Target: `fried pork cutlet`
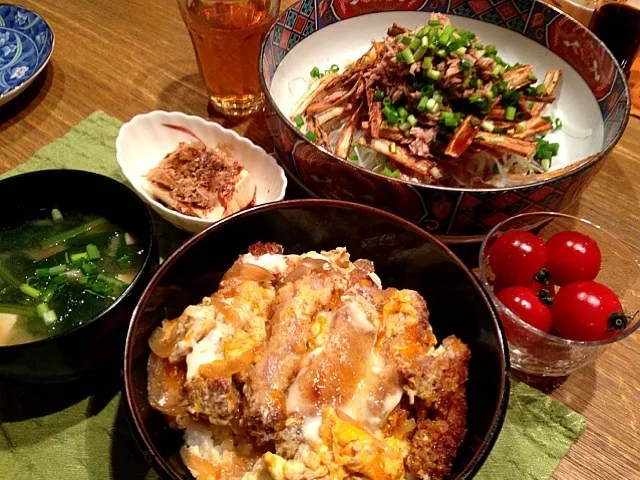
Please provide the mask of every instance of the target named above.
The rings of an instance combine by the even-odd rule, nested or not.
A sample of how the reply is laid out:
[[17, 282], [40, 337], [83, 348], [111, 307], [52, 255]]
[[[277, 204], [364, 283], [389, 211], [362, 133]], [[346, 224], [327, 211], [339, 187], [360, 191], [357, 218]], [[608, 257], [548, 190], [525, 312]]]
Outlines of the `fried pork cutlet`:
[[[269, 321], [270, 336], [265, 345], [263, 353], [249, 371], [244, 391], [246, 397], [245, 420], [248, 428], [260, 445], [274, 440], [276, 432], [284, 428], [286, 417], [286, 398], [285, 393], [302, 367], [302, 361], [308, 350], [314, 316], [347, 288], [347, 277], [339, 268], [325, 261], [309, 265], [299, 277], [280, 286], [277, 292], [275, 300], [276, 307]], [[293, 271], [287, 277], [294, 277]]]
[[287, 256], [279, 245], [260, 242], [241, 255], [224, 277], [217, 292], [185, 310], [179, 318], [165, 322], [152, 334], [148, 374], [149, 401], [152, 407], [166, 415], [172, 428], [185, 429], [185, 444], [180, 453], [185, 464], [197, 480], [402, 480], [409, 477], [434, 480], [447, 478], [466, 429], [465, 383], [468, 376], [469, 349], [455, 337], [447, 337], [440, 346], [431, 328], [426, 302], [415, 290], [383, 289], [370, 261], [361, 259], [351, 262], [345, 248]]
[[466, 435], [466, 417], [467, 405], [464, 385], [468, 377], [468, 363], [470, 356], [469, 348], [455, 337], [447, 337], [433, 355], [421, 358], [415, 370], [403, 372], [415, 390], [417, 411], [417, 430], [410, 443], [410, 450], [406, 462], [408, 469], [419, 478], [441, 479], [446, 477], [450, 471], [458, 448]]

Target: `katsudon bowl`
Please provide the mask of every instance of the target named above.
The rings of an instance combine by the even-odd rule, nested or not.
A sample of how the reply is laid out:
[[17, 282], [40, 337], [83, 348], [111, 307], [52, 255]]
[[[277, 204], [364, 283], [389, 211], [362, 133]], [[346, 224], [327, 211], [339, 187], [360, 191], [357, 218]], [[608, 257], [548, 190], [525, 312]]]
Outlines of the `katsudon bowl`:
[[223, 275], [240, 255], [246, 253], [249, 246], [257, 242], [275, 242], [284, 246], [284, 253], [300, 253], [346, 247], [353, 261], [360, 258], [372, 260], [384, 287], [413, 288], [426, 299], [434, 332], [439, 339], [454, 334], [467, 344], [471, 353], [467, 387], [468, 415], [466, 436], [458, 451], [451, 478], [460, 479], [471, 478], [480, 467], [493, 446], [502, 425], [509, 393], [509, 366], [505, 338], [494, 309], [476, 278], [442, 243], [418, 227], [396, 216], [370, 207], [339, 201], [310, 199], [288, 201], [256, 207], [229, 217], [189, 240], [162, 265], [148, 286], [134, 312], [127, 338], [124, 369], [126, 396], [130, 425], [145, 456], [160, 474], [167, 479], [191, 478], [180, 459], [179, 450], [183, 442], [181, 433], [170, 429], [163, 415], [151, 408], [147, 394], [147, 362], [150, 354], [149, 339], [151, 332], [165, 320], [177, 317], [188, 306], [215, 292]]
[[[630, 105], [629, 90], [619, 65], [606, 47], [586, 28], [557, 9], [537, 0], [512, 0], [489, 2], [424, 0], [340, 2], [336, 0], [302, 1], [296, 3], [281, 14], [268, 32], [263, 42], [259, 76], [266, 96], [266, 117], [279, 160], [290, 176], [313, 196], [354, 201], [390, 211], [422, 227], [448, 243], [477, 242], [498, 223], [516, 214], [539, 211], [563, 211], [575, 201], [602, 165], [603, 158], [618, 142], [628, 121]], [[542, 115], [554, 115], [564, 123], [564, 127], [546, 138], [561, 145], [549, 172], [503, 188], [467, 188], [417, 184], [376, 173], [344, 160], [307, 139], [289, 118], [295, 102], [305, 90], [313, 67], [325, 71], [335, 64], [340, 68], [357, 59], [369, 49], [373, 40], [381, 40], [394, 21], [411, 29], [427, 23], [433, 11], [447, 14], [454, 26], [474, 32], [485, 45], [494, 44], [502, 58], [510, 64], [531, 64], [540, 79], [550, 69], [562, 68], [563, 80], [556, 100]]]

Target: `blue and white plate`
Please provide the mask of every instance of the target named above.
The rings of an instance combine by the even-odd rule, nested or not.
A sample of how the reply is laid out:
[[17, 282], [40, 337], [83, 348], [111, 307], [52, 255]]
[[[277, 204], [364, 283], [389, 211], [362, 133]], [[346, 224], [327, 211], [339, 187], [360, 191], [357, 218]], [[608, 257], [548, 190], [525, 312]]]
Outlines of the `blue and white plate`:
[[5, 4], [0, 4], [0, 105], [4, 104], [22, 92], [37, 76], [44, 69], [50, 58], [54, 45], [54, 36], [53, 32], [45, 20], [37, 14], [23, 7]]

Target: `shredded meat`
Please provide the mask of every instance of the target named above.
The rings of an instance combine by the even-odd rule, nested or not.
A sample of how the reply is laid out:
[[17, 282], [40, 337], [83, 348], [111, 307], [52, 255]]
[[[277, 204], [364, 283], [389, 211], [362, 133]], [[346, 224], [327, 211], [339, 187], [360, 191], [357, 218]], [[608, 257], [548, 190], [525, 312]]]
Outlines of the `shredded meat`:
[[242, 170], [241, 166], [227, 154], [221, 150], [210, 148], [199, 142], [181, 142], [175, 150], [169, 154], [153, 169], [147, 173], [147, 181], [169, 191], [172, 198], [178, 202], [191, 205], [203, 209], [209, 209], [219, 205], [226, 206], [234, 193], [236, 183], [236, 179]]
[[436, 137], [437, 129], [433, 128], [426, 129], [421, 127], [414, 127], [409, 131], [415, 138], [409, 145], [410, 151], [415, 155], [423, 157], [429, 156], [430, 152], [430, 145]]

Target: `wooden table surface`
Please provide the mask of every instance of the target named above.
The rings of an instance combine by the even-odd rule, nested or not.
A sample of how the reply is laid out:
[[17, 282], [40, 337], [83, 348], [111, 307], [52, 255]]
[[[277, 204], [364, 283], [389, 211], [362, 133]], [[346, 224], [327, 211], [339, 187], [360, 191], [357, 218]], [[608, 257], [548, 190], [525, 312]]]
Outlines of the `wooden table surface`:
[[[207, 117], [207, 95], [198, 73], [191, 45], [174, 0], [119, 0], [105, 1], [61, 0], [49, 1], [21, 0], [21, 4], [42, 14], [56, 33], [55, 51], [48, 68], [28, 91], [0, 109], [0, 171], [8, 170], [27, 160], [41, 147], [53, 141], [94, 111], [100, 110], [126, 121], [136, 114], [158, 109], [183, 112]], [[551, 395], [584, 415], [587, 420], [587, 428], [555, 473], [554, 478], [569, 480], [607, 479], [640, 479], [640, 383], [637, 371], [640, 361], [640, 335], [636, 335], [610, 349], [594, 364], [574, 374]], [[571, 213], [586, 217], [615, 232], [627, 243], [637, 244], [640, 237], [640, 184], [635, 181], [640, 175], [640, 120], [632, 118], [622, 139]], [[273, 150], [262, 116], [258, 115], [246, 120], [232, 121], [216, 116], [211, 117], [226, 126], [231, 126], [269, 151]]]

